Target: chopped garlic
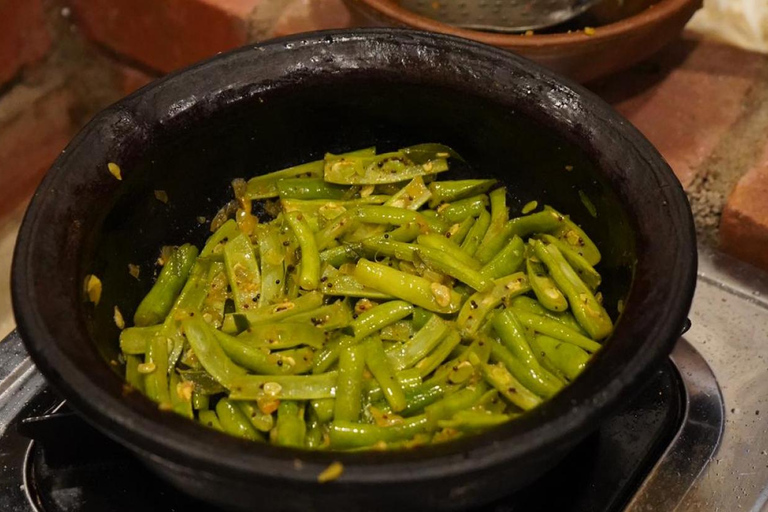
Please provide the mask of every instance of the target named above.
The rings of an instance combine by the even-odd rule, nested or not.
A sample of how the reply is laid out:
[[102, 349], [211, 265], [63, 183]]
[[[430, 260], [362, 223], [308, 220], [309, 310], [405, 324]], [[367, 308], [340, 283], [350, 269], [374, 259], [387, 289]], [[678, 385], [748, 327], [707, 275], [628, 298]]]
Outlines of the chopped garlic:
[[167, 193], [163, 190], [155, 190], [154, 193], [156, 199], [163, 203], [167, 204], [169, 200]]
[[85, 293], [87, 296], [89, 301], [97, 305], [100, 300], [102, 292], [102, 284], [99, 278], [94, 275], [88, 275], [85, 279]]
[[125, 322], [121, 312], [117, 306], [114, 307], [114, 312], [113, 316], [115, 324], [118, 328], [118, 329], [123, 330], [125, 327]]
[[118, 180], [122, 181], [121, 169], [120, 168], [116, 163], [110, 162], [109, 162], [107, 166], [108, 167], [108, 171]]
[[318, 475], [317, 480], [320, 483], [324, 483], [332, 481], [338, 479], [342, 474], [344, 470], [343, 463], [336, 461], [332, 463], [324, 470]]

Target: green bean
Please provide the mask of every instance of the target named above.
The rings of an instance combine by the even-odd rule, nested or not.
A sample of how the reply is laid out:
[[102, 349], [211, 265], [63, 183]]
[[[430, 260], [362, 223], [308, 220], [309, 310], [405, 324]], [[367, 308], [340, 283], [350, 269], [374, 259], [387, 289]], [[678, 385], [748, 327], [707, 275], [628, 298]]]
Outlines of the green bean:
[[367, 238], [360, 243], [361, 247], [361, 252], [364, 256], [375, 259], [382, 257], [390, 257], [413, 262], [417, 253], [418, 248], [415, 244], [411, 244], [390, 240], [388, 235], [380, 237]]
[[[405, 393], [413, 390], [422, 384], [422, 379], [420, 373], [415, 369], [406, 369], [395, 373], [395, 378], [402, 388]], [[379, 401], [384, 399], [384, 395], [383, 390], [375, 379], [369, 379], [364, 382], [365, 394], [369, 402]]]
[[493, 285], [492, 280], [487, 278], [477, 271], [465, 265], [462, 261], [453, 257], [453, 253], [450, 253], [428, 247], [418, 246], [418, 252], [419, 256], [424, 263], [432, 269], [450, 276], [468, 285], [474, 289], [480, 291], [484, 290]]
[[[226, 275], [226, 268], [224, 263], [220, 261], [212, 261], [209, 269], [207, 281], [208, 291], [200, 307], [204, 319], [216, 328], [221, 328], [224, 318], [224, 312], [227, 300], [229, 296], [228, 290], [229, 284]], [[192, 304], [191, 309], [196, 309], [196, 305]]]
[[600, 262], [601, 258], [600, 252], [594, 243], [579, 226], [578, 226], [567, 216], [561, 214], [549, 206], [545, 206], [545, 210], [554, 214], [560, 217], [561, 222], [557, 229], [553, 230], [553, 235], [567, 244], [587, 261], [589, 265], [595, 266]]
[[577, 346], [547, 336], [537, 335], [534, 340], [533, 345], [544, 357], [570, 381], [575, 380], [585, 368], [590, 359], [589, 354]]
[[448, 203], [437, 210], [443, 218], [452, 223], [460, 222], [470, 217], [476, 217], [480, 215], [482, 211], [485, 211], [489, 203], [488, 196], [484, 194]]
[[198, 415], [198, 421], [203, 425], [209, 428], [222, 432], [224, 432], [223, 428], [215, 411], [207, 410], [201, 410]]
[[423, 179], [420, 175], [411, 180], [408, 184], [393, 195], [391, 199], [385, 205], [412, 210], [417, 210], [430, 199], [431, 193], [424, 183]]
[[400, 149], [400, 151], [412, 161], [417, 164], [424, 164], [437, 158], [452, 158], [463, 161], [463, 158], [455, 151], [451, 148], [443, 144], [435, 143], [424, 143]]
[[473, 374], [475, 369], [469, 361], [469, 355], [474, 354], [481, 362], [487, 362], [491, 353], [491, 348], [486, 341], [488, 336], [479, 336], [467, 347], [460, 345], [455, 348], [461, 352], [452, 359], [446, 362], [439, 367], [425, 383], [425, 385], [430, 385], [447, 384], [452, 382], [457, 383], [463, 383], [467, 379], [457, 378], [464, 376], [468, 363], [470, 372], [469, 377]]
[[188, 384], [183, 385], [178, 373], [174, 370], [171, 370], [169, 380], [169, 388], [170, 402], [174, 412], [190, 419], [194, 418], [191, 397], [192, 399], [192, 386]]
[[363, 343], [365, 354], [365, 363], [368, 368], [381, 387], [387, 401], [394, 411], [397, 412], [405, 408], [406, 401], [403, 389], [399, 382], [395, 377], [394, 373], [388, 362], [383, 346], [380, 339], [376, 337], [369, 337]]
[[473, 294], [463, 305], [457, 319], [457, 324], [460, 328], [463, 335], [469, 337], [477, 333], [489, 313], [503, 302], [530, 290], [530, 284], [525, 274], [521, 273], [516, 273], [493, 281], [494, 285], [490, 289]]
[[189, 244], [184, 244], [175, 250], [163, 267], [156, 282], [138, 306], [134, 316], [134, 325], [141, 327], [160, 324], [170, 311], [175, 301], [187, 279], [198, 254], [198, 249]]
[[357, 211], [351, 210], [345, 212], [332, 220], [324, 227], [314, 235], [318, 250], [323, 252], [334, 244], [336, 239], [357, 228], [358, 224], [355, 217]]
[[355, 214], [358, 221], [373, 224], [385, 224], [399, 226], [414, 223], [423, 228], [428, 228], [440, 232], [446, 228], [443, 222], [438, 219], [428, 217], [419, 212], [388, 206], [362, 206], [357, 208]]
[[562, 324], [566, 327], [583, 335], [587, 334], [579, 324], [570, 312], [554, 312], [545, 308], [536, 300], [526, 296], [522, 295], [511, 299], [510, 306], [516, 310], [521, 310], [530, 313], [546, 317]]
[[527, 388], [510, 373], [504, 365], [500, 364], [495, 365], [479, 362], [479, 366], [486, 381], [499, 391], [500, 394], [510, 402], [525, 411], [527, 411], [534, 408], [542, 403], [542, 399]]
[[421, 164], [415, 164], [408, 160], [402, 151], [386, 153], [367, 158], [326, 155], [324, 174], [325, 182], [350, 185], [373, 185], [406, 181], [418, 176], [430, 175], [448, 170], [448, 165], [445, 158], [436, 158]]
[[328, 342], [322, 351], [316, 355], [312, 372], [315, 374], [321, 374], [330, 368], [332, 364], [336, 362], [342, 349], [355, 344], [359, 341], [351, 336], [339, 335]]
[[516, 235], [493, 257], [493, 259], [483, 266], [479, 273], [491, 279], [496, 279], [506, 275], [509, 275], [520, 270], [525, 256], [525, 245], [521, 238]]
[[436, 425], [438, 421], [450, 418], [455, 414], [460, 411], [469, 409], [476, 405], [488, 388], [483, 382], [479, 382], [472, 386], [468, 386], [453, 393], [430, 405], [425, 408], [425, 415], [428, 422], [432, 425]]
[[445, 235], [452, 242], [458, 246], [460, 246], [466, 238], [477, 220], [473, 217], [469, 217], [460, 223], [454, 224], [449, 228]]
[[312, 366], [314, 353], [311, 348], [305, 347], [295, 350], [288, 350], [277, 352], [270, 352], [266, 349], [251, 346], [237, 338], [231, 336], [218, 330], [214, 330], [216, 338], [225, 354], [237, 365], [259, 374], [268, 375], [290, 375], [308, 372]]
[[275, 428], [271, 434], [271, 438], [276, 445], [300, 448], [304, 446], [304, 440], [306, 433], [306, 425], [303, 418], [303, 408], [298, 403], [290, 401], [284, 401], [279, 404], [277, 415], [277, 420]]
[[553, 374], [541, 364], [537, 356], [536, 358], [536, 370], [532, 370], [532, 367], [527, 365], [518, 359], [502, 344], [490, 337], [484, 337], [483, 340], [490, 346], [492, 359], [504, 365], [510, 373], [534, 393], [545, 398], [550, 398], [559, 392], [564, 387], [564, 382], [558, 376], [560, 372]]
[[327, 263], [327, 264], [337, 268], [346, 263], [354, 263], [359, 257], [357, 246], [350, 244], [344, 244], [323, 251], [319, 254], [321, 263]]
[[192, 394], [192, 405], [194, 410], [205, 410], [209, 408], [210, 403], [210, 399], [209, 395], [200, 393], [195, 390]]
[[233, 381], [246, 373], [244, 369], [236, 365], [226, 354], [220, 345], [212, 328], [205, 323], [198, 314], [182, 321], [182, 327], [186, 337], [202, 366], [214, 379], [229, 389]]
[[[262, 199], [266, 198], [277, 197], [279, 193], [278, 184], [279, 180], [295, 178], [321, 178], [323, 174], [324, 164], [324, 159], [303, 164], [260, 176], [250, 179], [247, 184], [247, 188], [246, 197], [250, 199]], [[345, 154], [344, 156], [365, 157], [375, 155], [375, 148], [366, 148]]]
[[357, 263], [354, 275], [363, 285], [404, 300], [428, 310], [440, 313], [452, 313], [460, 310], [461, 298], [456, 292], [436, 283], [431, 282], [424, 278], [393, 269], [387, 266], [361, 259]]
[[480, 213], [480, 214], [461, 245], [462, 251], [471, 256], [475, 255], [491, 222], [491, 215], [486, 211]]
[[322, 423], [329, 423], [334, 417], [335, 404], [336, 400], [333, 398], [328, 398], [324, 399], [310, 400], [310, 406], [317, 418]]
[[121, 331], [119, 338], [121, 351], [125, 354], [134, 355], [140, 355], [146, 352], [148, 341], [153, 337], [161, 334], [163, 329], [163, 325], [155, 325], [144, 327], [130, 327]]
[[449, 327], [447, 323], [438, 316], [433, 315], [426, 323], [411, 339], [391, 350], [387, 351], [387, 357], [394, 370], [401, 370], [411, 367], [428, 354], [438, 345], [443, 337], [448, 333]]
[[273, 415], [264, 412], [260, 410], [256, 402], [242, 401], [233, 402], [243, 413], [248, 419], [255, 429], [261, 432], [268, 432], [274, 427], [274, 419]]
[[[490, 193], [491, 211], [491, 222], [480, 246], [482, 246], [486, 244], [501, 233], [509, 220], [509, 212], [506, 203], [506, 188], [502, 187], [494, 190]], [[487, 264], [487, 261], [482, 262]]]
[[236, 310], [242, 312], [255, 308], [261, 288], [261, 278], [257, 261], [251, 244], [247, 236], [242, 233], [228, 241], [224, 247], [224, 259], [229, 283], [231, 288]]
[[312, 449], [319, 450], [324, 448], [324, 441], [325, 435], [322, 422], [312, 417], [307, 423], [307, 430], [305, 438], [305, 447], [308, 449]]
[[446, 203], [485, 193], [498, 181], [494, 179], [478, 179], [476, 180], [442, 181], [433, 181], [429, 186], [432, 196], [429, 203], [429, 208], [435, 208], [442, 203]]
[[485, 429], [502, 424], [510, 420], [513, 416], [506, 414], [498, 414], [485, 411], [459, 411], [449, 420], [442, 420], [437, 423], [442, 428], [451, 428], [463, 431], [473, 431], [481, 429]]
[[285, 273], [284, 258], [278, 228], [271, 226], [259, 226], [257, 233], [262, 278], [260, 294], [258, 301], [259, 306], [266, 306], [278, 301], [283, 296], [285, 283]]
[[454, 389], [454, 386], [446, 384], [440, 384], [428, 386], [423, 384], [417, 388], [410, 390], [406, 392], [407, 400], [407, 406], [399, 413], [404, 416], [410, 416], [422, 413], [426, 407], [436, 402], [448, 394], [448, 392]]
[[271, 350], [278, 350], [296, 347], [303, 344], [318, 349], [322, 348], [325, 338], [323, 331], [311, 325], [296, 321], [294, 316], [283, 322], [270, 324], [259, 324], [248, 328], [235, 339], [253, 348], [267, 348]]
[[243, 316], [251, 326], [263, 323], [272, 323], [282, 321], [292, 316], [314, 310], [322, 305], [323, 301], [323, 294], [319, 292], [310, 292], [299, 297], [282, 303], [267, 306], [246, 312]]
[[471, 256], [461, 251], [460, 246], [450, 239], [438, 234], [430, 233], [418, 236], [417, 241], [419, 245], [444, 252], [448, 254], [453, 258], [459, 261], [465, 266], [473, 270], [479, 270], [481, 266], [478, 261]]
[[379, 334], [383, 341], [394, 341], [402, 343], [405, 343], [411, 339], [414, 333], [412, 322], [408, 320], [400, 320], [382, 328]]
[[234, 436], [253, 441], [262, 440], [263, 438], [250, 423], [241, 410], [231, 401], [227, 399], [220, 399], [216, 406], [216, 413], [223, 431]]
[[276, 184], [279, 196], [282, 199], [343, 199], [349, 187], [340, 186], [327, 183], [321, 178], [286, 178], [277, 180]]
[[223, 250], [223, 243], [236, 236], [240, 233], [236, 220], [230, 219], [223, 224], [210, 236], [199, 255], [200, 258], [208, 258], [220, 254], [220, 251]]
[[565, 297], [553, 280], [547, 273], [543, 265], [532, 258], [526, 258], [526, 270], [531, 287], [540, 304], [551, 311], [558, 312], [562, 312], [568, 309], [568, 303]]
[[561, 227], [564, 222], [564, 218], [555, 212], [548, 210], [512, 219], [507, 222], [497, 235], [488, 240], [484, 239], [481, 247], [474, 256], [482, 263], [486, 264], [502, 249], [504, 245], [512, 236], [516, 235], [522, 238], [527, 236], [533, 233], [552, 232]]
[[355, 339], [360, 340], [379, 331], [385, 326], [411, 315], [413, 311], [413, 306], [405, 301], [393, 300], [380, 305], [365, 311], [358, 316], [351, 324], [352, 329]]
[[534, 240], [532, 243], [536, 254], [548, 268], [552, 277], [567, 298], [575, 317], [579, 323], [589, 334], [592, 338], [600, 340], [611, 334], [613, 327], [611, 320], [604, 308], [599, 304], [592, 293], [554, 245], [545, 245], [541, 242]]
[[335, 296], [365, 298], [387, 300], [395, 298], [390, 295], [386, 294], [365, 286], [356, 279], [354, 275], [342, 273], [335, 269], [329, 266], [324, 269], [321, 280], [324, 280], [322, 287], [323, 291], [328, 295]]
[[339, 374], [337, 382], [337, 395], [334, 408], [334, 419], [348, 421], [358, 421], [362, 408], [363, 375], [365, 368], [365, 361], [366, 351], [364, 345], [355, 345], [342, 350], [339, 359]]
[[[518, 369], [507, 366], [514, 376], [535, 392], [544, 392], [542, 396], [549, 397], [556, 393], [561, 387], [549, 372], [541, 368], [526, 338], [522, 325], [512, 310], [505, 310], [495, 315], [492, 321], [494, 328], [504, 345], [511, 353], [528, 370], [524, 373], [514, 370]], [[492, 352], [495, 345], [491, 344]], [[497, 350], [496, 355], [502, 352]], [[510, 361], [500, 361], [505, 363]]]
[[573, 330], [556, 321], [543, 316], [532, 314], [514, 307], [514, 312], [522, 324], [530, 328], [539, 333], [547, 335], [562, 341], [568, 342], [592, 353], [596, 352], [602, 348], [600, 344]]
[[142, 375], [138, 370], [139, 365], [142, 363], [142, 359], [137, 355], [125, 354], [126, 366], [125, 377], [127, 383], [132, 387], [140, 392], [144, 393], [144, 379]]
[[328, 398], [333, 398], [335, 394], [337, 375], [336, 370], [316, 375], [286, 376], [263, 376], [249, 375], [238, 377], [232, 381], [230, 389], [230, 400], [257, 400], [266, 396], [279, 400], [310, 400]]
[[429, 320], [431, 318], [434, 316], [434, 313], [419, 307], [414, 308], [412, 324], [414, 329], [419, 330], [423, 328]]
[[146, 396], [159, 404], [170, 406], [170, 399], [168, 377], [168, 344], [166, 338], [162, 336], [155, 336], [150, 339], [147, 348], [144, 366], [150, 372], [146, 374], [144, 380], [144, 385]]
[[412, 223], [407, 223], [400, 226], [387, 233], [389, 236], [389, 240], [400, 242], [410, 242], [416, 239], [421, 232], [421, 228], [417, 222], [410, 222]]
[[288, 318], [288, 322], [310, 324], [318, 331], [329, 331], [346, 327], [352, 323], [352, 311], [348, 301], [342, 300], [310, 311], [298, 314]]
[[583, 281], [590, 289], [594, 293], [601, 284], [601, 276], [587, 260], [577, 252], [567, 243], [550, 235], [541, 235], [541, 239], [547, 243], [553, 245], [558, 248], [566, 260], [572, 267]]
[[459, 333], [452, 330], [447, 335], [433, 351], [426, 357], [420, 360], [415, 366], [423, 378], [428, 375], [447, 359], [453, 350], [461, 341], [461, 337]]
[[406, 419], [400, 423], [390, 426], [384, 427], [376, 425], [342, 421], [334, 421], [329, 426], [330, 447], [337, 449], [346, 449], [370, 446], [383, 442], [387, 443], [409, 439], [420, 433], [427, 431], [429, 427], [426, 415], [421, 415]]
[[372, 195], [369, 196], [346, 200], [310, 200], [284, 199], [280, 201], [281, 206], [284, 213], [301, 214], [312, 232], [315, 233], [320, 231], [328, 222], [336, 219], [340, 216], [360, 206], [369, 205], [381, 205], [389, 200], [391, 196]]
[[299, 276], [299, 283], [302, 289], [307, 290], [316, 290], [319, 284], [320, 274], [320, 263], [319, 254], [314, 236], [300, 213], [291, 212], [286, 217], [287, 221], [297, 238], [302, 252]]

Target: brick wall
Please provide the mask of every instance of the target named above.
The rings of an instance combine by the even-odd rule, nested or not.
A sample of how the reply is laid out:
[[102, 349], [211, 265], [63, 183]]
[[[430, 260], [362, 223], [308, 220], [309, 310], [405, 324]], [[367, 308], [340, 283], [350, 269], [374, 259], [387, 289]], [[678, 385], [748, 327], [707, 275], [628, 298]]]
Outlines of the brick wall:
[[[304, 31], [348, 26], [352, 20], [341, 0], [0, 0], [0, 221], [28, 197], [48, 167], [70, 139], [94, 113], [164, 73], [249, 42]], [[768, 270], [768, 94], [768, 58], [713, 42], [685, 37], [652, 60], [622, 74], [590, 85], [644, 132], [668, 160], [689, 193], [702, 239], [721, 244], [724, 250]]]

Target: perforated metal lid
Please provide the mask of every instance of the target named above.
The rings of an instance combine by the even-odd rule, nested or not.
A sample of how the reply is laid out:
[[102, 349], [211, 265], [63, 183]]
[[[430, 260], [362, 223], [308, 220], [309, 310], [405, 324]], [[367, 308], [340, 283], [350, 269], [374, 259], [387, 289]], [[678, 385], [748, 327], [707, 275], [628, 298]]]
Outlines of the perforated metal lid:
[[562, 23], [580, 14], [602, 0], [400, 0], [401, 6], [423, 16], [448, 24], [471, 29], [504, 32], [514, 32], [538, 29]]

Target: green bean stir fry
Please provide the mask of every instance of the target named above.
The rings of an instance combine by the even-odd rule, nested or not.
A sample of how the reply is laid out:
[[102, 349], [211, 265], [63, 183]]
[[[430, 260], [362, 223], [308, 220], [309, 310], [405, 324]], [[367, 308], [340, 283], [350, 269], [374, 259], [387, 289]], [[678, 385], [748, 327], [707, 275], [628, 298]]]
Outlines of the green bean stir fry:
[[[246, 439], [308, 449], [395, 449], [445, 441], [502, 424], [540, 405], [577, 377], [613, 330], [612, 322], [601, 303], [598, 248], [574, 222], [549, 206], [514, 218], [509, 212], [506, 189], [492, 179], [440, 181], [436, 175], [449, 169], [449, 161], [461, 158], [445, 145], [424, 144], [379, 155], [373, 148], [338, 155], [234, 183], [235, 200], [220, 211], [211, 224], [212, 234], [200, 251], [189, 243], [165, 252], [157, 281], [135, 311], [134, 324], [120, 333], [127, 383], [166, 409], [223, 432]], [[256, 200], [270, 216], [260, 220], [251, 211]]]

